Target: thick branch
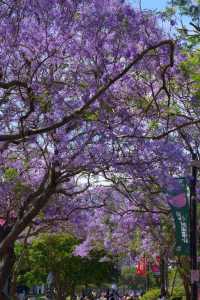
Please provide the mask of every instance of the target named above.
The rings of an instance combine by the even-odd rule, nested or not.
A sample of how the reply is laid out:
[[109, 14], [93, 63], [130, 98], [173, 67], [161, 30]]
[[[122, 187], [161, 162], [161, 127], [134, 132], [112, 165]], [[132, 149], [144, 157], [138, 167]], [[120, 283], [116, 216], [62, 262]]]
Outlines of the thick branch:
[[13, 227], [8, 234], [3, 240], [0, 244], [0, 256], [4, 254], [12, 243], [16, 240], [20, 233], [24, 232], [23, 231], [37, 215], [39, 211], [43, 208], [50, 198], [54, 193], [56, 188], [55, 177], [54, 171], [52, 170], [49, 175], [49, 180], [46, 182], [44, 190], [40, 190], [41, 188], [40, 186], [39, 190], [41, 191], [40, 195], [37, 195], [37, 191], [34, 195], [32, 199], [30, 209], [20, 218], [19, 216], [15, 223]]
[[8, 89], [16, 87], [22, 87], [27, 88], [27, 84], [25, 82], [17, 81], [19, 80], [15, 80], [7, 83], [3, 82], [0, 82], [0, 88], [4, 89]]
[[153, 136], [147, 135], [143, 135], [139, 136], [135, 135], [124, 135], [118, 137], [120, 138], [133, 138], [142, 139], [157, 140], [161, 139], [165, 137], [166, 137], [172, 133], [173, 133], [180, 130], [181, 129], [192, 125], [199, 124], [200, 124], [200, 119], [196, 119], [198, 120], [194, 120], [186, 122], [168, 130], [160, 134], [156, 135], [151, 135]]

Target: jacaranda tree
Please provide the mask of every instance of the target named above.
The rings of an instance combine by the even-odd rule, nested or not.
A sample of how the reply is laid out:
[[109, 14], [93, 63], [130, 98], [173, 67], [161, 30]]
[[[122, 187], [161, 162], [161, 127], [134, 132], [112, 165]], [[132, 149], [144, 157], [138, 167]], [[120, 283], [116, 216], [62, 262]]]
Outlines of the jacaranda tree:
[[[0, 146], [1, 174], [0, 183], [1, 197], [0, 254], [1, 258], [0, 273], [0, 300], [9, 299], [9, 283], [15, 258], [14, 253], [14, 243], [30, 224], [38, 219], [39, 212], [59, 199], [65, 207], [76, 196], [87, 189], [89, 185], [78, 181], [77, 177], [81, 174], [99, 173], [117, 164], [116, 145], [123, 148], [125, 144], [120, 141], [127, 136], [142, 137], [147, 128], [145, 118], [149, 122], [159, 111], [160, 103], [167, 101], [170, 107], [169, 91], [167, 81], [175, 75], [176, 69], [171, 70], [180, 58], [175, 48], [174, 42], [160, 30], [155, 16], [132, 9], [130, 5], [118, 0], [87, 0], [50, 0], [30, 1], [7, 0], [0, 3], [0, 117]], [[168, 124], [168, 112], [162, 123], [162, 128], [173, 131], [176, 124]]]

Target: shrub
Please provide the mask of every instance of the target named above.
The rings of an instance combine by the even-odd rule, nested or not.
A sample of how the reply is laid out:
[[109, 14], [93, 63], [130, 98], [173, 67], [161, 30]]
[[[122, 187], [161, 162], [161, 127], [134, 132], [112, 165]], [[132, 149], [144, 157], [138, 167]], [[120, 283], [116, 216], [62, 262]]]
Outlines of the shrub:
[[185, 295], [185, 292], [183, 287], [175, 287], [173, 292], [173, 296], [169, 299], [172, 299], [178, 297], [182, 297], [182, 300]]
[[[150, 290], [144, 294], [141, 298], [141, 300], [157, 300], [159, 295], [160, 295], [160, 289], [152, 289]], [[182, 287], [175, 287], [173, 292], [173, 296], [169, 299], [173, 300], [171, 299], [178, 297], [182, 297], [183, 300], [185, 296], [184, 288]]]
[[141, 300], [157, 300], [159, 295], [160, 295], [160, 289], [152, 289], [148, 291], [141, 297]]

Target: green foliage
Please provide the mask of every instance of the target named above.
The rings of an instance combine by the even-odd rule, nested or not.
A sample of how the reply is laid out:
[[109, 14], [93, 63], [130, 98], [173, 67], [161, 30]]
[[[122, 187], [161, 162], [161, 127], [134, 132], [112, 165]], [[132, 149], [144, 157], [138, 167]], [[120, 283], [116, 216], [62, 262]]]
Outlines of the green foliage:
[[187, 37], [188, 40], [191, 45], [197, 45], [200, 41], [200, 34], [193, 34], [195, 35], [191, 35]]
[[[173, 293], [172, 300], [173, 298], [174, 297], [183, 296], [185, 294], [183, 285], [182, 280], [180, 276], [180, 273], [176, 271], [178, 270], [175, 268], [171, 269], [170, 269], [168, 273], [169, 279], [169, 293], [171, 294], [172, 289], [172, 285], [174, 284]], [[176, 278], [174, 283], [174, 278], [176, 274]]]
[[30, 187], [25, 184], [27, 183], [22, 183], [21, 181], [17, 180], [15, 180], [15, 185], [13, 189], [13, 190], [15, 194], [16, 200], [20, 200], [21, 198], [22, 193], [28, 192], [26, 193], [30, 192]]
[[172, 16], [173, 18], [176, 13], [176, 8], [173, 6], [169, 6], [167, 7], [166, 7], [163, 13], [165, 18], [165, 19], [170, 20], [171, 20]]
[[199, 18], [199, 0], [196, 0], [196, 4], [191, 0], [170, 0], [172, 7], [178, 9], [181, 15], [186, 15], [190, 17], [193, 21], [197, 21]]
[[[18, 283], [27, 285], [30, 287], [35, 284], [46, 283], [47, 276], [49, 272], [53, 272], [54, 276], [56, 279], [56, 287], [60, 289], [66, 290], [66, 286], [69, 295], [75, 286], [89, 284], [99, 285], [102, 283], [113, 282], [113, 274], [117, 275], [112, 262], [99, 262], [100, 258], [106, 254], [101, 251], [91, 252], [90, 258], [83, 258], [73, 255], [74, 248], [79, 242], [76, 238], [70, 235], [62, 234], [55, 234], [53, 235], [43, 235], [38, 239], [33, 241], [29, 247], [21, 265], [18, 276]], [[18, 244], [15, 250], [17, 256], [19, 256], [22, 251], [22, 246]]]
[[152, 289], [148, 291], [141, 297], [141, 300], [157, 300], [160, 293], [160, 289]]
[[139, 248], [140, 250], [141, 238], [141, 229], [139, 228], [137, 228], [135, 232], [134, 239], [133, 238], [131, 247], [132, 251], [140, 251]]
[[186, 58], [186, 59], [181, 65], [182, 69], [186, 75], [191, 76], [191, 78], [196, 79], [196, 77], [192, 77], [199, 75], [199, 71], [198, 68], [200, 64], [200, 52], [198, 49], [191, 54], [187, 53]]
[[86, 121], [97, 121], [99, 116], [98, 117], [98, 113], [96, 112], [85, 112], [83, 116], [83, 119]]
[[176, 287], [174, 288], [172, 297], [169, 299], [172, 299], [178, 297], [184, 297], [185, 296], [185, 292], [183, 287], [181, 285], [180, 287]]
[[145, 109], [149, 108], [150, 103], [151, 105], [151, 100], [147, 98], [142, 98], [135, 101], [136, 106], [138, 109], [142, 109], [147, 110]]
[[193, 96], [195, 100], [195, 101], [192, 102], [192, 105], [198, 107], [200, 106], [200, 76], [199, 72], [200, 64], [200, 52], [199, 50], [195, 50], [191, 55], [187, 54], [187, 58], [181, 65], [182, 71], [184, 72], [187, 77], [191, 79], [192, 84], [191, 86], [193, 90]]
[[168, 109], [168, 114], [173, 115], [179, 114], [180, 112], [180, 108], [177, 103], [172, 103]]
[[[45, 113], [50, 111], [51, 109], [51, 99], [49, 94], [47, 91], [45, 92], [39, 96], [37, 98], [37, 102], [38, 100], [41, 110], [41, 111]], [[36, 98], [32, 99], [35, 100], [35, 99]]]
[[166, 19], [170, 20], [179, 18], [180, 15], [182, 17], [187, 16], [187, 25], [184, 19], [182, 19], [182, 24], [178, 24], [177, 32], [179, 33], [179, 37], [185, 40], [187, 45], [186, 48], [190, 49], [199, 47], [200, 39], [200, 1], [198, 0], [195, 1], [191, 0], [168, 0], [168, 2], [169, 6], [165, 9], [164, 15]]
[[4, 173], [4, 176], [7, 181], [11, 181], [15, 179], [16, 177], [17, 179], [18, 174], [17, 170], [14, 168], [7, 168]]
[[151, 120], [149, 123], [149, 129], [152, 130], [157, 129], [159, 126], [159, 122], [156, 120]]
[[[152, 289], [148, 291], [141, 297], [141, 300], [157, 300], [159, 295], [160, 295], [160, 289]], [[173, 293], [172, 297], [168, 298], [171, 299], [172, 299], [176, 297], [184, 297], [185, 295], [183, 287], [175, 287]]]
[[[184, 258], [181, 259], [181, 262], [182, 266], [184, 261], [184, 267], [185, 269], [179, 267], [177, 273], [177, 268], [175, 267], [176, 268], [169, 269], [168, 275], [169, 281], [169, 287], [168, 291], [170, 295], [171, 295], [172, 292], [172, 296], [169, 298], [172, 299], [178, 297], [182, 297], [182, 299], [185, 299], [185, 292], [182, 279], [181, 277], [181, 273], [187, 274], [189, 271], [190, 266], [189, 259], [187, 260]], [[174, 281], [175, 278], [175, 283]], [[173, 292], [172, 290], [173, 287]], [[174, 288], [173, 286], [174, 284]]]

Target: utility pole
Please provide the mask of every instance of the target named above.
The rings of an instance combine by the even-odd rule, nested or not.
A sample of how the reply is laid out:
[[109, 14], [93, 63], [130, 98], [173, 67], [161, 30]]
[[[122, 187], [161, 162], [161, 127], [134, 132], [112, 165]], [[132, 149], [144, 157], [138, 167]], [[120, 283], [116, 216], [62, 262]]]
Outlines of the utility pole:
[[149, 259], [147, 259], [147, 263], [146, 261], [147, 267], [146, 282], [146, 293], [150, 288], [150, 266]]
[[197, 214], [196, 193], [197, 173], [197, 165], [195, 165], [196, 154], [194, 158], [193, 156], [192, 171], [192, 178], [190, 186], [190, 246], [191, 266], [191, 300], [197, 300], [198, 294], [198, 284], [197, 286], [198, 278], [198, 273], [197, 252]]
[[166, 292], [166, 263], [164, 255], [164, 253], [161, 254], [160, 263], [160, 281], [161, 291], [161, 295], [164, 295]]

